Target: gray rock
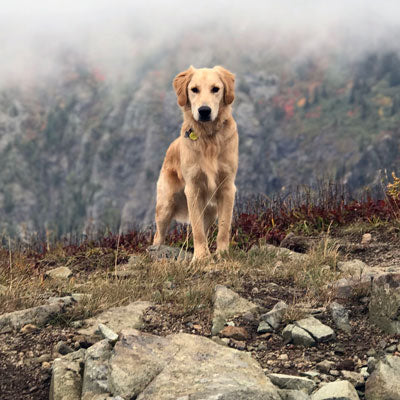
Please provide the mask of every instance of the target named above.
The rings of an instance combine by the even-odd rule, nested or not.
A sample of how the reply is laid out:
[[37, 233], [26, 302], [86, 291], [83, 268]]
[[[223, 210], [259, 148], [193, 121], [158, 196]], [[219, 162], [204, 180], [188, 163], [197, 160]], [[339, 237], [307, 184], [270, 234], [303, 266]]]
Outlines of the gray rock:
[[266, 333], [273, 332], [273, 328], [265, 321], [261, 321], [259, 324], [257, 329], [257, 333], [261, 334]]
[[300, 376], [304, 376], [308, 378], [312, 379], [316, 378], [320, 376], [320, 373], [318, 371], [314, 370], [308, 370], [310, 371], [305, 371], [303, 372], [299, 371], [300, 375]]
[[245, 314], [247, 312], [255, 312], [259, 309], [257, 305], [243, 298], [233, 291], [222, 285], [217, 285], [215, 289], [214, 300], [213, 325], [212, 326], [212, 335], [217, 335], [224, 327], [228, 319]]
[[53, 317], [63, 312], [66, 307], [74, 303], [71, 296], [68, 296], [60, 298], [49, 298], [46, 303], [42, 305], [26, 309], [4, 314], [0, 316], [0, 333], [9, 332], [13, 330], [18, 330], [28, 324], [32, 324], [40, 326], [45, 324]]
[[374, 370], [378, 362], [378, 360], [374, 357], [368, 357], [367, 363], [367, 367], [368, 373], [370, 373], [371, 374]]
[[285, 312], [287, 308], [288, 307], [286, 303], [282, 301], [278, 301], [280, 302], [276, 303], [272, 310], [265, 314], [262, 314], [261, 317], [262, 320], [267, 322], [274, 330], [278, 329], [280, 325]]
[[334, 321], [337, 328], [344, 331], [345, 332], [350, 333], [351, 331], [351, 327], [349, 321], [349, 311], [344, 308], [341, 304], [334, 302], [332, 302], [329, 306], [329, 308], [331, 312], [332, 318]]
[[313, 317], [309, 317], [295, 322], [294, 324], [308, 332], [317, 342], [323, 342], [331, 340], [335, 338], [335, 334], [333, 330], [328, 326], [323, 324], [317, 319]]
[[55, 280], [65, 280], [71, 277], [72, 275], [72, 271], [67, 267], [60, 267], [53, 269], [49, 270], [45, 273], [45, 277], [48, 277]]
[[111, 355], [112, 346], [106, 338], [96, 343], [87, 349], [85, 356], [85, 364], [83, 377], [82, 394], [82, 399], [87, 400], [91, 399], [96, 395], [108, 395], [108, 362]]
[[334, 367], [334, 363], [330, 361], [326, 360], [324, 360], [316, 364], [316, 366], [317, 370], [323, 373], [328, 374], [333, 367]]
[[68, 344], [63, 341], [60, 341], [56, 344], [55, 349], [59, 354], [64, 355], [71, 353], [74, 351]]
[[366, 400], [378, 400], [382, 399], [389, 400], [400, 400], [400, 358], [392, 355], [386, 355], [382, 360], [377, 363], [374, 370], [366, 382], [365, 391], [365, 396]]
[[327, 384], [323, 386], [316, 392], [312, 396], [312, 400], [359, 400], [359, 397], [353, 385], [347, 381], [343, 380], [338, 380], [340, 381], [335, 381]]
[[146, 301], [136, 301], [125, 306], [115, 307], [105, 311], [102, 313], [94, 317], [84, 321], [85, 327], [78, 330], [79, 334], [91, 335], [96, 334], [99, 324], [107, 325], [108, 328], [117, 333], [124, 329], [132, 328], [137, 329], [141, 328], [143, 324], [142, 318], [144, 313], [152, 304]]
[[50, 400], [81, 400], [82, 380], [82, 373], [84, 364], [85, 350], [81, 348], [79, 351], [72, 353], [60, 358], [56, 358], [53, 363], [52, 370], [52, 375], [50, 389], [50, 394], [49, 396]]
[[365, 383], [364, 377], [359, 373], [352, 371], [342, 370], [341, 373], [344, 379], [348, 381], [357, 389], [361, 389], [364, 387]]
[[100, 323], [98, 326], [98, 329], [104, 339], [106, 339], [112, 344], [116, 343], [116, 342], [118, 339], [118, 335], [104, 324]]
[[282, 257], [287, 258], [291, 261], [303, 261], [308, 259], [308, 255], [300, 253], [290, 250], [286, 248], [277, 247], [269, 244], [264, 245], [260, 246], [259, 250], [264, 251], [270, 252], [274, 254], [278, 257]]
[[345, 272], [344, 273], [356, 278], [359, 278], [367, 273], [371, 270], [369, 266], [362, 261], [358, 259], [354, 259], [349, 261], [339, 262], [338, 261], [337, 266], [341, 272]]
[[285, 328], [282, 333], [283, 338], [285, 343], [292, 343], [296, 345], [311, 346], [315, 345], [317, 343], [312, 336], [308, 332], [303, 329], [289, 323]]
[[147, 248], [147, 251], [150, 257], [154, 260], [164, 258], [168, 259], [181, 260], [191, 260], [193, 256], [193, 253], [186, 251], [181, 248], [164, 245], [152, 245]]
[[279, 392], [280, 395], [282, 400], [310, 400], [310, 399], [309, 395], [304, 392], [300, 390], [294, 390], [280, 389]]
[[316, 385], [314, 381], [310, 379], [304, 377], [282, 374], [267, 374], [273, 384], [277, 386], [281, 389], [285, 389], [298, 390], [303, 391], [309, 394], [313, 391]]
[[153, 400], [159, 399], [168, 400], [189, 398], [194, 400], [207, 399], [249, 399], [281, 400], [278, 391], [271, 382], [264, 374], [257, 362], [244, 352], [221, 346], [206, 338], [199, 336], [184, 334], [179, 334], [160, 337], [131, 330], [123, 332], [121, 340], [116, 343], [113, 354], [110, 360], [110, 375], [109, 387], [113, 395], [119, 395], [124, 398], [136, 398], [140, 400]]

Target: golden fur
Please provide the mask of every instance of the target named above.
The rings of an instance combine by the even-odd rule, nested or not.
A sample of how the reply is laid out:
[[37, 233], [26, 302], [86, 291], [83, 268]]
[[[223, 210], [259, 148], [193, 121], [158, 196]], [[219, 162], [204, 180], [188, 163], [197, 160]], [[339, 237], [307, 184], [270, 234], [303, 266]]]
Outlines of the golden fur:
[[[156, 217], [157, 231], [153, 243], [158, 245], [163, 243], [172, 219], [191, 223], [194, 241], [194, 259], [200, 259], [210, 255], [207, 240], [207, 231], [218, 216], [217, 253], [228, 250], [235, 193], [236, 189], [234, 183], [238, 165], [238, 136], [236, 124], [231, 114], [231, 105], [234, 99], [234, 74], [219, 66], [211, 69], [196, 69], [192, 67], [176, 76], [173, 83], [183, 115], [183, 121], [180, 136], [172, 142], [166, 153], [157, 184], [157, 194]], [[198, 109], [203, 106], [211, 107], [210, 121], [201, 122]], [[192, 140], [184, 135], [191, 128], [199, 139]]]

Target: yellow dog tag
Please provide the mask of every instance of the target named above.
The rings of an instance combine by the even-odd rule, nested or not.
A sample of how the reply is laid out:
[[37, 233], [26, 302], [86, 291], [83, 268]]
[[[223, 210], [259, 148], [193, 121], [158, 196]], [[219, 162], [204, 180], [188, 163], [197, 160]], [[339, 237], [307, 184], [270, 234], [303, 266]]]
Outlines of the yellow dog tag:
[[198, 137], [195, 132], [192, 131], [189, 135], [189, 137], [192, 141], [196, 141], [198, 138]]
[[190, 140], [194, 141], [198, 140], [198, 136], [197, 135], [192, 129], [191, 127], [189, 130], [185, 132], [185, 137], [190, 139]]

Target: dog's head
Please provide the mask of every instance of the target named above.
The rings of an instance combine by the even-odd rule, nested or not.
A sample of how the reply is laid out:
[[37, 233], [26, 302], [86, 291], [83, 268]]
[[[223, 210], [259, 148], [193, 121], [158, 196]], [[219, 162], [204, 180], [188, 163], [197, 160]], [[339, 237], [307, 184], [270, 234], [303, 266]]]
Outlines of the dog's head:
[[221, 108], [232, 103], [234, 99], [234, 88], [235, 76], [229, 71], [221, 66], [217, 66], [211, 69], [207, 68], [197, 69], [191, 66], [189, 69], [178, 74], [173, 81], [173, 86], [177, 94], [179, 107], [190, 107], [194, 119], [199, 122], [203, 122], [214, 121], [217, 117]]

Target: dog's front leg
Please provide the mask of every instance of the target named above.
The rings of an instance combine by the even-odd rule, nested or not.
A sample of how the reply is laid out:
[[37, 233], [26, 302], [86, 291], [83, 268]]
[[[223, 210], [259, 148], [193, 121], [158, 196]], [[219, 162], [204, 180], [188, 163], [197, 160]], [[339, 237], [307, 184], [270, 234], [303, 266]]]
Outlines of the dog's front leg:
[[210, 253], [208, 247], [206, 234], [204, 228], [204, 216], [206, 196], [204, 191], [198, 181], [196, 182], [190, 182], [185, 185], [185, 193], [187, 200], [188, 209], [190, 222], [192, 227], [194, 246], [194, 256], [193, 261], [207, 257]]
[[232, 218], [236, 188], [233, 182], [229, 183], [227, 182], [219, 188], [217, 195], [218, 217], [218, 224], [217, 247], [217, 253], [221, 253], [227, 251], [229, 247], [230, 234]]

